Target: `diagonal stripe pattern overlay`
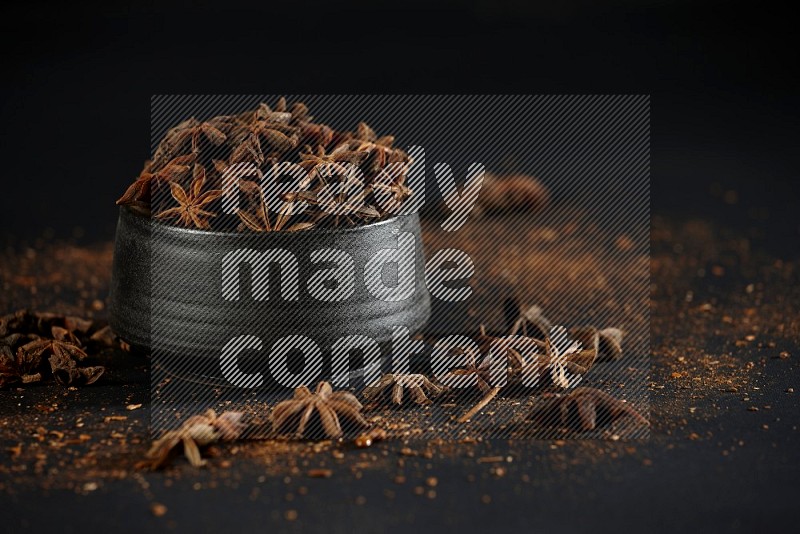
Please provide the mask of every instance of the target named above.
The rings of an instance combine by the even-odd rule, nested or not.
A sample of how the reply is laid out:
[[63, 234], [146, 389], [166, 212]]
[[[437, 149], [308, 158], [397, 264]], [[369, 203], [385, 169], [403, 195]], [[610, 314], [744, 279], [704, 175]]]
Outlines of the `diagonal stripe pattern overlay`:
[[[305, 102], [316, 120], [339, 130], [353, 130], [363, 120], [380, 135], [395, 135], [395, 144], [425, 163], [417, 188], [422, 232], [414, 234], [388, 224], [360, 255], [341, 253], [339, 243], [359, 246], [358, 230], [348, 231], [345, 239], [311, 229], [271, 237], [269, 232], [242, 234], [236, 223], [214, 230], [214, 249], [200, 252], [192, 247], [202, 229], [177, 232], [165, 222], [153, 220], [150, 246], [152, 395], [151, 431], [155, 436], [178, 427], [188, 414], [239, 409], [254, 415], [291, 396], [293, 388], [304, 384], [312, 389], [321, 378], [357, 393], [380, 373], [400, 368], [432, 374], [434, 345], [448, 336], [459, 336], [480, 346], [479, 325], [498, 336], [508, 334], [509, 313], [537, 305], [553, 324], [570, 330], [583, 325], [624, 330], [622, 358], [597, 362], [566, 389], [554, 387], [550, 369], [540, 375], [536, 388], [509, 381], [485, 407], [464, 424], [456, 419], [482, 398], [475, 385], [462, 388], [443, 403], [402, 409], [420, 419], [426, 438], [463, 439], [466, 435], [515, 439], [590, 438], [617, 436], [614, 410], [633, 408], [648, 418], [649, 345], [650, 97], [645, 95], [462, 96], [446, 95], [286, 95], [288, 102]], [[362, 306], [373, 306], [378, 299], [365, 279], [371, 257], [385, 249], [400, 250], [407, 245], [419, 259], [376, 274], [397, 295], [410, 280], [409, 297], [432, 305], [430, 319], [423, 325], [404, 319], [395, 324], [355, 324], [346, 341], [326, 335], [335, 325], [358, 323]], [[169, 130], [192, 116], [200, 120], [255, 109], [262, 101], [272, 105], [281, 95], [157, 95], [151, 100], [151, 144], [153, 153]], [[488, 176], [534, 176], [549, 190], [549, 205], [541, 210], [481, 211], [482, 188], [494, 186]], [[470, 290], [457, 285], [427, 294], [424, 263], [440, 251], [439, 263], [469, 261]], [[313, 272], [336, 265], [357, 274], [332, 289], [314, 278]], [[211, 295], [226, 306], [206, 323], [180, 319], [195, 316]], [[576, 387], [594, 387], [616, 399], [611, 405], [602, 398], [564, 401]], [[153, 214], [174, 204], [167, 186], [152, 190]], [[306, 321], [326, 305], [342, 311], [328, 324]], [[648, 427], [640, 426], [623, 435], [638, 439], [649, 437]], [[477, 205], [460, 220], [449, 218], [453, 210], [466, 210], [477, 200]], [[418, 333], [425, 340], [425, 349], [409, 355]], [[596, 430], [581, 427], [589, 411], [596, 417]], [[404, 318], [400, 302], [387, 302], [386, 306]], [[207, 158], [224, 160], [226, 156], [211, 147]], [[311, 314], [299, 312], [312, 301], [318, 303]], [[492, 367], [480, 349], [472, 356]], [[549, 350], [541, 344], [534, 348], [543, 359]], [[565, 435], [563, 428], [572, 425], [577, 430]], [[176, 269], [175, 254], [185, 259]], [[372, 339], [378, 329], [387, 335]], [[529, 416], [540, 414], [535, 425]]]

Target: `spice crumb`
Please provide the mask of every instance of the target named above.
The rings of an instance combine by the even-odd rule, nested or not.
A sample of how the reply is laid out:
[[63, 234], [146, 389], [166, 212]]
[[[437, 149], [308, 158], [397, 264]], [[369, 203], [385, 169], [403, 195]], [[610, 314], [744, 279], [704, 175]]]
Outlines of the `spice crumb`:
[[167, 507], [163, 504], [155, 502], [150, 505], [150, 509], [152, 514], [156, 517], [163, 517], [168, 511]]

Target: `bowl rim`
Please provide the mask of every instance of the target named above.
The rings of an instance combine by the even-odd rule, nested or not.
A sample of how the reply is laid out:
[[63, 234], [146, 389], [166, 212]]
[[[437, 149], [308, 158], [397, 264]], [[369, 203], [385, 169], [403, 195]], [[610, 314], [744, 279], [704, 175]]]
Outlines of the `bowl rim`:
[[265, 237], [269, 236], [306, 235], [314, 234], [321, 235], [365, 232], [403, 219], [408, 219], [418, 215], [419, 211], [403, 214], [397, 214], [371, 223], [341, 228], [322, 228], [294, 231], [283, 230], [266, 232], [237, 232], [211, 231], [199, 229], [178, 227], [161, 222], [151, 216], [146, 216], [127, 205], [121, 205], [119, 210], [126, 212], [135, 219], [148, 220], [161, 231], [184, 235], [198, 235], [229, 238], [247, 236], [256, 236]]

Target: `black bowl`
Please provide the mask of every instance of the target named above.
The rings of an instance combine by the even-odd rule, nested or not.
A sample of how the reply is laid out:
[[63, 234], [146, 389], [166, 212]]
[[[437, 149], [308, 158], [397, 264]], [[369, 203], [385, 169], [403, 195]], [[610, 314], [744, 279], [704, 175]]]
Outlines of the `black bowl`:
[[[368, 336], [381, 347], [383, 357], [397, 327], [404, 327], [411, 334], [420, 331], [430, 316], [430, 297], [426, 287], [420, 223], [417, 214], [399, 216], [362, 226], [338, 229], [314, 229], [297, 232], [233, 233], [201, 231], [168, 226], [123, 206], [117, 226], [109, 309], [111, 328], [134, 348], [152, 353], [153, 361], [180, 375], [197, 377], [227, 385], [219, 367], [223, 347], [239, 336], [252, 336], [260, 341], [263, 347], [240, 352], [237, 361], [241, 372], [265, 372], [272, 345], [291, 336], [303, 336], [315, 343], [326, 358], [319, 378], [331, 378], [338, 370], [330, 362], [331, 347], [344, 336]], [[413, 270], [414, 287], [409, 297], [398, 301], [387, 301], [372, 295], [363, 276], [366, 263], [383, 249], [397, 248], [399, 234], [410, 243], [413, 236], [415, 258], [404, 265]], [[330, 248], [347, 254], [353, 261], [353, 292], [346, 300], [319, 299], [321, 288], [335, 289], [338, 284], [311, 283], [316, 273], [334, 264], [311, 262], [311, 252]], [[239, 279], [239, 299], [232, 300], [232, 293], [223, 294], [223, 261], [232, 254], [244, 255], [278, 250], [296, 260], [297, 284], [293, 283], [291, 260], [279, 269], [277, 263], [262, 270], [250, 263], [230, 262], [228, 280]], [[289, 351], [287, 367], [299, 373], [304, 365], [302, 351]], [[397, 281], [398, 271], [390, 266], [382, 269], [381, 282], [390, 288]], [[353, 349], [351, 371], [359, 368], [367, 359], [364, 352]], [[257, 293], [259, 279], [269, 281]]]

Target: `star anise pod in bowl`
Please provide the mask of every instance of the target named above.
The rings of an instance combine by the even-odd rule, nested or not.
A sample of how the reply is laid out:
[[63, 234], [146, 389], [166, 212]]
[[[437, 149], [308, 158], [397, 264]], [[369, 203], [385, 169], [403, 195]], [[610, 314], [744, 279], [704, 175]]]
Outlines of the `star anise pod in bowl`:
[[[393, 147], [394, 137], [390, 135], [378, 136], [366, 123], [360, 123], [355, 132], [343, 130], [337, 131], [324, 124], [314, 122], [307, 106], [299, 101], [290, 105], [282, 97], [273, 108], [263, 102], [257, 108], [236, 114], [222, 115], [202, 120], [192, 117], [181, 122], [167, 131], [144, 169], [117, 202], [127, 210], [149, 216], [151, 212], [179, 226], [206, 230], [229, 231], [232, 225], [241, 222], [238, 232], [268, 232], [309, 230], [324, 227], [328, 228], [362, 226], [378, 220], [391, 218], [413, 193], [406, 183], [412, 159], [403, 149]], [[351, 190], [347, 182], [356, 176], [359, 187], [350, 198], [337, 198], [329, 202], [307, 203], [303, 209], [291, 209], [275, 203], [280, 193], [267, 193], [266, 204], [273, 213], [263, 216], [245, 207], [243, 213], [227, 211], [215, 190], [223, 189], [229, 171], [245, 166], [250, 176], [262, 175], [275, 166], [284, 164], [305, 171], [301, 191], [318, 191], [331, 186]], [[187, 176], [193, 163], [206, 168], [210, 192], [200, 193]], [[167, 184], [178, 206], [161, 206], [156, 192]], [[277, 224], [264, 224], [271, 217]], [[337, 211], [331, 217], [331, 203]]]

